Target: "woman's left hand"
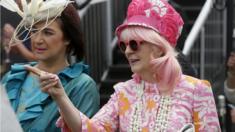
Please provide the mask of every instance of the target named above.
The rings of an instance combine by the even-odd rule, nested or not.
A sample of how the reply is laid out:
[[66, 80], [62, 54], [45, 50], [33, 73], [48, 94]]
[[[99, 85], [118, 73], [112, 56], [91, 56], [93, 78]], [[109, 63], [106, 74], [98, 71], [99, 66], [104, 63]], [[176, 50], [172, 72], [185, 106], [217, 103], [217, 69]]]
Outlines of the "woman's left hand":
[[62, 85], [59, 78], [56, 74], [52, 74], [52, 73], [45, 72], [35, 67], [34, 67], [27, 65], [24, 67], [29, 71], [39, 76], [40, 86], [42, 91], [47, 93], [51, 96], [52, 96], [53, 100], [54, 98], [55, 100], [60, 98], [66, 96], [66, 94]]

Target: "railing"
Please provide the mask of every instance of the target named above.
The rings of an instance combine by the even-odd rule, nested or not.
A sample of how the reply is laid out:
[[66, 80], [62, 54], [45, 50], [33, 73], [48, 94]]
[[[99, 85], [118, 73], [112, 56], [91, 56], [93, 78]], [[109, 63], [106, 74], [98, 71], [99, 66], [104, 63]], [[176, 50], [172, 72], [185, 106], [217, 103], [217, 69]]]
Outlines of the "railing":
[[214, 2], [213, 0], [207, 0], [203, 6], [187, 38], [184, 45], [183, 52], [190, 60], [193, 65], [196, 69], [198, 73], [198, 77], [202, 79], [212, 80], [218, 73], [222, 67], [224, 67], [226, 51], [226, 28], [223, 23], [226, 23], [226, 12], [227, 11], [223, 10], [218, 11], [213, 8], [212, 9]]
[[127, 3], [128, 4], [130, 0], [91, 0], [91, 2], [85, 7], [81, 10], [78, 11], [81, 18], [82, 18], [82, 22], [83, 32], [85, 37], [86, 47], [86, 52], [85, 63], [86, 63], [91, 66], [90, 67], [90, 75], [94, 78], [97, 83], [99, 83], [104, 72], [112, 63], [112, 51], [115, 45], [115, 41], [116, 39], [114, 34], [115, 28], [118, 25], [123, 21], [127, 7]]
[[186, 56], [187, 55], [189, 54], [191, 49], [192, 49], [194, 43], [199, 33], [211, 11], [213, 6], [213, 0], [207, 0], [204, 5], [199, 15], [198, 16], [196, 21], [195, 22], [195, 23], [192, 28], [186, 40], [185, 39], [184, 49], [183, 47], [183, 52]]

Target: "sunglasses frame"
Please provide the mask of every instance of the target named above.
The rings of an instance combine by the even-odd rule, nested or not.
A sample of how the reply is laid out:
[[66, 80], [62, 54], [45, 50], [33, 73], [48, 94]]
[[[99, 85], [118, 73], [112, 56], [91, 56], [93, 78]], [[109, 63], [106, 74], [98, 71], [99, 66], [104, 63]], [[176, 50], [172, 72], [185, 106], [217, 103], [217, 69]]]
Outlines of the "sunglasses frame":
[[130, 49], [133, 51], [138, 51], [140, 44], [144, 41], [133, 40], [128, 41], [130, 42], [119, 41], [118, 44], [119, 48], [121, 52], [125, 53], [127, 46], [130, 46]]

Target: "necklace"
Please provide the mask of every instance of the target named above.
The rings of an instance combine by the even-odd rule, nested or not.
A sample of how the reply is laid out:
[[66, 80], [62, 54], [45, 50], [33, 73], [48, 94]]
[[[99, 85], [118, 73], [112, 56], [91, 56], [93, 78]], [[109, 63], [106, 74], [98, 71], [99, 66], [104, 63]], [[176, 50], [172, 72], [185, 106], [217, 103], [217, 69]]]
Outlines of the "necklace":
[[171, 96], [162, 96], [160, 101], [160, 105], [158, 109], [157, 116], [156, 114], [155, 128], [154, 132], [162, 132], [166, 131], [166, 130], [168, 123], [168, 117], [171, 106]]
[[144, 85], [144, 81], [142, 81], [141, 84], [137, 85], [136, 88], [137, 98], [137, 102], [134, 107], [134, 111], [131, 119], [130, 130], [129, 128], [130, 132], [140, 132], [141, 130], [141, 129], [140, 125], [142, 121], [141, 116], [142, 109], [143, 105], [142, 102], [142, 98], [144, 91], [143, 93]]
[[[171, 102], [172, 102], [171, 96], [161, 96], [160, 102], [158, 110], [156, 114], [156, 118], [153, 129], [155, 129], [150, 131], [157, 132], [162, 132], [166, 131], [166, 130], [168, 123], [168, 117], [171, 106]], [[141, 123], [142, 125], [142, 119], [141, 115], [143, 108], [143, 104], [142, 100], [144, 92], [144, 81], [142, 81], [141, 84], [137, 85], [136, 88], [137, 97], [137, 101], [134, 106], [134, 111], [131, 118], [129, 132], [141, 132], [142, 130]]]

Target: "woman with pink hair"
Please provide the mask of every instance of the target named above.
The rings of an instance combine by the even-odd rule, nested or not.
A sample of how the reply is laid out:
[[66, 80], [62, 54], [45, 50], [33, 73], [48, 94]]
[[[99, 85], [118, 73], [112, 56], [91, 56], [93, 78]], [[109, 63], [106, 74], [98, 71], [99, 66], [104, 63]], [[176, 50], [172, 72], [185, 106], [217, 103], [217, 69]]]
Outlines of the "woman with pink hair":
[[183, 26], [183, 21], [180, 15], [164, 0], [132, 0], [128, 8], [126, 21], [115, 30], [118, 37], [120, 50], [125, 54], [133, 73], [133, 79], [119, 83], [114, 86], [115, 91], [106, 105], [104, 105], [98, 113], [91, 119], [88, 118], [73, 106], [71, 102], [66, 95], [57, 76], [53, 74], [43, 72], [31, 67], [28, 67], [29, 70], [37, 72], [40, 76], [42, 90], [50, 94], [57, 103], [60, 109], [61, 117], [56, 124], [65, 131], [83, 131], [102, 132], [106, 131], [111, 132], [117, 131], [124, 132], [128, 131], [133, 132], [159, 132], [206, 131], [221, 132], [213, 95], [210, 84], [206, 81], [201, 80], [188, 76], [182, 74], [182, 70], [176, 58], [177, 54], [174, 49]]

